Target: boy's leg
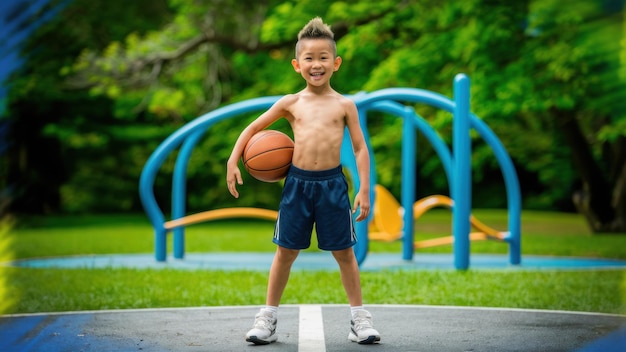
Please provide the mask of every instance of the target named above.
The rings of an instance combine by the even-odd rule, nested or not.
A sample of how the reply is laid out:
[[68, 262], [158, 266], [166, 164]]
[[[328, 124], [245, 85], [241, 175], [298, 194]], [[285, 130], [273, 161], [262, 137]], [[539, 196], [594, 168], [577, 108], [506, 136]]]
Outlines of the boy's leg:
[[333, 255], [339, 266], [340, 270], [342, 283], [346, 292], [350, 306], [362, 306], [362, 296], [358, 263], [355, 257], [353, 248], [352, 247], [343, 250], [333, 251]]
[[259, 345], [272, 343], [278, 339], [275, 333], [277, 321], [276, 310], [280, 302], [281, 297], [288, 281], [291, 267], [299, 252], [298, 250], [293, 250], [278, 246], [270, 271], [268, 283], [266, 302], [267, 307], [262, 309], [256, 314], [253, 328], [246, 334], [246, 341]]
[[283, 293], [288, 281], [292, 264], [299, 254], [299, 250], [288, 249], [284, 247], [278, 246], [272, 264], [269, 275], [266, 301], [266, 305], [277, 307], [279, 304]]
[[380, 342], [380, 334], [374, 329], [371, 314], [362, 307], [362, 294], [360, 282], [360, 274], [357, 261], [352, 248], [332, 252], [340, 268], [342, 282], [350, 303], [352, 314], [351, 329], [348, 338], [352, 341], [362, 344], [370, 344]]

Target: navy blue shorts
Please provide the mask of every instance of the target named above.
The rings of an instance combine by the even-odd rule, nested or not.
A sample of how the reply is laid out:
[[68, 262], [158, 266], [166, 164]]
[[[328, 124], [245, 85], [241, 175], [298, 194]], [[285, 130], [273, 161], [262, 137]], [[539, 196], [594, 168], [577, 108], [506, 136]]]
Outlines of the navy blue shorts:
[[299, 250], [309, 248], [314, 224], [316, 230], [319, 248], [328, 251], [342, 250], [353, 246], [356, 242], [356, 236], [354, 228], [347, 182], [340, 165], [333, 169], [317, 171], [307, 171], [291, 166], [285, 181], [276, 224], [273, 242], [282, 247]]

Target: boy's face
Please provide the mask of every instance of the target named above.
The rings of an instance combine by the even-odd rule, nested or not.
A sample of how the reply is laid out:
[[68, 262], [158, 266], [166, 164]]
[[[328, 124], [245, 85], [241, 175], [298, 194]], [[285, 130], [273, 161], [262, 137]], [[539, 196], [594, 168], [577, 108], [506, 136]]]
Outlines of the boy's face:
[[298, 57], [291, 61], [295, 71], [301, 74], [308, 84], [316, 86], [320, 86], [328, 83], [333, 73], [339, 69], [342, 61], [340, 57], [335, 57], [332, 44], [326, 39], [305, 39], [300, 41]]

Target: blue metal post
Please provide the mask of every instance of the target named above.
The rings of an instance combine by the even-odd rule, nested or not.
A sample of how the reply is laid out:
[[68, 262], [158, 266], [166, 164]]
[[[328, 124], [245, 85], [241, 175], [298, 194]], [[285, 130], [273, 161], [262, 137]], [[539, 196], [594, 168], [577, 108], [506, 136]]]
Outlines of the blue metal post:
[[404, 209], [403, 220], [403, 260], [412, 260], [414, 253], [414, 222], [413, 205], [415, 201], [415, 182], [416, 174], [415, 170], [416, 164], [415, 158], [416, 132], [413, 124], [413, 120], [416, 115], [412, 107], [405, 107], [403, 111], [402, 163], [401, 170], [402, 175], [401, 182], [402, 193], [401, 202]]
[[454, 178], [452, 190], [454, 203], [453, 212], [454, 259], [456, 269], [467, 269], [469, 265], [470, 242], [469, 240], [470, 224], [469, 220], [470, 216], [471, 202], [471, 145], [469, 131], [469, 78], [463, 74], [459, 74], [455, 77], [454, 86], [454, 98], [455, 102], [453, 126], [453, 144]]
[[[189, 160], [194, 149], [198, 142], [205, 133], [205, 129], [193, 132], [183, 143], [180, 149], [176, 162], [173, 175], [172, 186], [172, 219], [176, 219], [184, 217], [186, 213], [186, 191], [187, 171]], [[173, 250], [174, 258], [183, 260], [185, 252], [185, 227], [178, 227], [172, 230], [173, 234]]]
[[167, 232], [161, 225], [160, 229], [159, 227], [154, 227], [155, 239], [155, 260], [162, 262], [166, 260], [167, 252], [167, 247], [166, 240], [167, 236]]

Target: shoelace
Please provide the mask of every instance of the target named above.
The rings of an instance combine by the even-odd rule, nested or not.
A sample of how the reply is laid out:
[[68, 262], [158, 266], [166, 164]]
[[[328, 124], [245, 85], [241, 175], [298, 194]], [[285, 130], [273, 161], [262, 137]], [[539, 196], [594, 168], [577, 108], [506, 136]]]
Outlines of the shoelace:
[[257, 316], [255, 322], [254, 327], [257, 328], [262, 328], [271, 329], [273, 321], [274, 320], [270, 317], [263, 315], [259, 315], [261, 316]]
[[359, 330], [367, 328], [372, 328], [373, 326], [371, 320], [366, 317], [356, 317], [354, 320], [356, 330]]

